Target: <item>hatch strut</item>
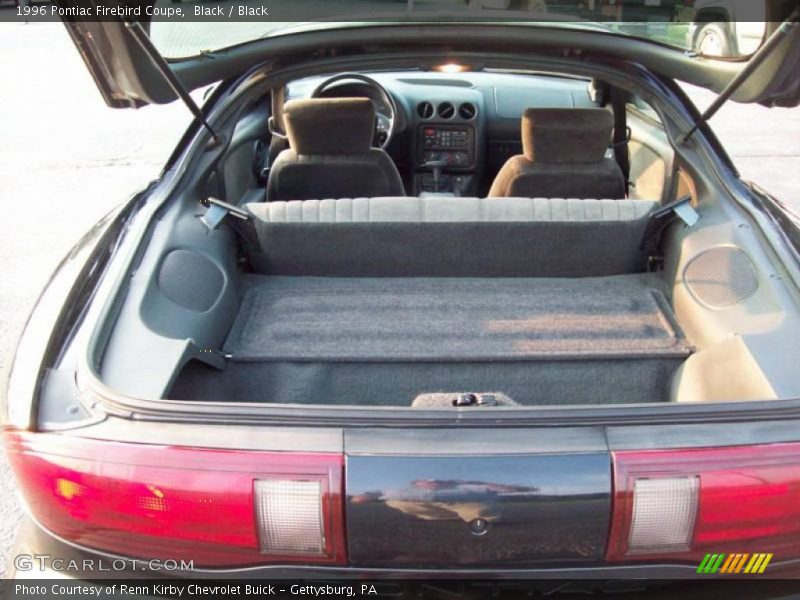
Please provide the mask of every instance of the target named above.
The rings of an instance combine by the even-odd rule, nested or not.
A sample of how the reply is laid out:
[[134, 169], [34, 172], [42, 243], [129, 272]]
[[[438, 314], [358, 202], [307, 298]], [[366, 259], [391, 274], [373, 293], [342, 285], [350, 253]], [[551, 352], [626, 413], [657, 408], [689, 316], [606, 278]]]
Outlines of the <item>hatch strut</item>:
[[216, 144], [221, 143], [221, 139], [209, 124], [198, 105], [194, 101], [189, 93], [161, 55], [153, 45], [149, 37], [139, 22], [131, 21], [126, 21], [125, 26], [175, 93], [209, 132]]
[[682, 138], [681, 143], [687, 142], [696, 131], [717, 113], [726, 102], [741, 86], [749, 77], [769, 56], [792, 30], [794, 24], [790, 18], [782, 23], [778, 29], [773, 33], [767, 41], [752, 57], [748, 63], [737, 76], [732, 79], [715, 100], [706, 110], [688, 133]]

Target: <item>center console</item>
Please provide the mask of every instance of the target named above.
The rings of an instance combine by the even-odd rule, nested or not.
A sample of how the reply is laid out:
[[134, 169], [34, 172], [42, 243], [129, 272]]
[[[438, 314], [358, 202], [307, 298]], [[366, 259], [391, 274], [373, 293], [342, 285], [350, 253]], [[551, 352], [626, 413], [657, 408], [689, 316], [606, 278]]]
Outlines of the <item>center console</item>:
[[460, 195], [470, 195], [474, 186], [474, 172], [476, 165], [476, 137], [474, 125], [456, 125], [427, 124], [419, 126], [417, 133], [416, 164], [417, 170], [421, 170], [416, 177], [417, 194], [438, 193]]
[[419, 127], [418, 139], [418, 166], [423, 167], [427, 163], [434, 161], [443, 161], [449, 168], [469, 168], [474, 167], [475, 159], [475, 134], [474, 127], [470, 125], [463, 126], [459, 125], [423, 125]]
[[485, 150], [486, 120], [483, 93], [458, 80], [447, 80], [438, 85], [433, 84], [416, 87], [409, 95], [412, 111], [411, 145], [409, 154], [412, 160], [414, 195], [435, 194], [462, 196], [475, 196], [483, 166]]

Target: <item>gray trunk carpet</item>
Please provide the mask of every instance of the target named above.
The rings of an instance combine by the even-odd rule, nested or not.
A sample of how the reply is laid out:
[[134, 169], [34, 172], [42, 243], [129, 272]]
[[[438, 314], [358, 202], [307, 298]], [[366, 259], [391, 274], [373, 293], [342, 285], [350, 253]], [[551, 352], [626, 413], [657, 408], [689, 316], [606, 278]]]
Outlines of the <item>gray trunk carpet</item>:
[[653, 278], [644, 274], [578, 279], [513, 279], [253, 277], [244, 296], [242, 306], [223, 349], [237, 361], [384, 362], [435, 361], [471, 362], [618, 359], [626, 358], [687, 357], [691, 350], [661, 292], [656, 289]]
[[435, 393], [455, 396], [459, 393], [503, 393], [518, 404], [544, 406], [595, 404], [606, 405], [666, 402], [669, 380], [683, 359], [663, 358], [648, 359], [517, 362], [394, 362], [378, 363], [356, 362], [230, 362], [222, 372], [198, 362], [190, 362], [180, 374], [169, 395], [170, 399], [227, 402], [257, 402], [283, 404], [373, 406], [411, 406], [418, 395]]
[[224, 348], [234, 355], [223, 372], [193, 361], [180, 374], [168, 397], [173, 399], [290, 404], [373, 406], [411, 406], [418, 394], [504, 393], [520, 405], [626, 404], [666, 401], [671, 377], [691, 350], [658, 286], [658, 279], [651, 275], [629, 275], [616, 277], [577, 279], [391, 279], [295, 278], [252, 276], [248, 281], [240, 312]]

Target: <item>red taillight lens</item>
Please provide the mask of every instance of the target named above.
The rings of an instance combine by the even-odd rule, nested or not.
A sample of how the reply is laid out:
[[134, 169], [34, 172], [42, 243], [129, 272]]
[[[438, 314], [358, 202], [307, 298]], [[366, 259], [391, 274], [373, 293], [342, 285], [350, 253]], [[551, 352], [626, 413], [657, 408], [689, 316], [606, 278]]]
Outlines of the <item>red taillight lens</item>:
[[612, 524], [607, 557], [608, 561], [626, 561], [659, 558], [699, 560], [707, 553], [730, 552], [769, 552], [785, 559], [800, 557], [800, 443], [763, 446], [613, 453], [615, 490]]
[[41, 524], [63, 538], [90, 547], [133, 557], [194, 560], [197, 566], [225, 566], [285, 562], [340, 564], [345, 563], [342, 493], [343, 457], [336, 454], [308, 454], [218, 450], [94, 441], [49, 434], [10, 434], [5, 434], [9, 460], [32, 513]]

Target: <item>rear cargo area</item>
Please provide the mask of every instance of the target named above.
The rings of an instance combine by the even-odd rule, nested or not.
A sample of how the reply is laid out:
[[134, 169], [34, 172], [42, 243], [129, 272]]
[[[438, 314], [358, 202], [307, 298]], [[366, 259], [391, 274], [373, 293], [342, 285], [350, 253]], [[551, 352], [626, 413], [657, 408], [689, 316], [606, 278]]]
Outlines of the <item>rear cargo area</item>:
[[641, 273], [600, 277], [566, 278], [312, 277], [249, 275], [244, 279], [241, 305], [222, 349], [230, 357], [223, 371], [195, 361], [186, 364], [169, 393], [171, 399], [299, 404], [379, 406], [415, 406], [421, 395], [440, 394], [433, 400], [449, 406], [458, 393], [489, 393], [505, 395], [518, 405], [666, 402], [670, 378], [692, 351], [666, 299], [660, 278], [652, 274]]

